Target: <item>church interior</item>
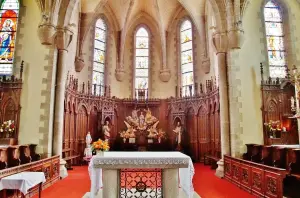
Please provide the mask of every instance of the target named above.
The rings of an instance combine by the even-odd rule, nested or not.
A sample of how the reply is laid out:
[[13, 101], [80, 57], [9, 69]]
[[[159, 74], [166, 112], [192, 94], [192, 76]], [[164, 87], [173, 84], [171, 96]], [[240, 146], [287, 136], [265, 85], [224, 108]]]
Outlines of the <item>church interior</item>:
[[300, 0], [0, 0], [0, 198], [37, 197], [131, 198], [135, 197], [152, 198], [250, 198], [255, 197], [278, 198], [300, 198]]

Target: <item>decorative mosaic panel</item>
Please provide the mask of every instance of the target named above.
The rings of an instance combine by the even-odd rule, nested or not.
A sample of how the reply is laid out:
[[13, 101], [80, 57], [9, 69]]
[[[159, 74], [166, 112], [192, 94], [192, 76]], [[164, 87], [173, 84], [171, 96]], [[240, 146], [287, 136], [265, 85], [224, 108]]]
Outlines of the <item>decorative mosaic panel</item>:
[[161, 169], [122, 169], [120, 172], [120, 198], [162, 198], [163, 196], [162, 185], [162, 173]]

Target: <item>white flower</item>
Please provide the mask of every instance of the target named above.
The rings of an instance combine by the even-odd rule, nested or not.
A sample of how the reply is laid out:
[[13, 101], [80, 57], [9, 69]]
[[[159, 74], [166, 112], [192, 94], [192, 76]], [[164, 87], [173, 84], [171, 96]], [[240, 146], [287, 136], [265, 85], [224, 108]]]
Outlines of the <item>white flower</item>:
[[1, 127], [0, 132], [3, 132], [3, 129]]

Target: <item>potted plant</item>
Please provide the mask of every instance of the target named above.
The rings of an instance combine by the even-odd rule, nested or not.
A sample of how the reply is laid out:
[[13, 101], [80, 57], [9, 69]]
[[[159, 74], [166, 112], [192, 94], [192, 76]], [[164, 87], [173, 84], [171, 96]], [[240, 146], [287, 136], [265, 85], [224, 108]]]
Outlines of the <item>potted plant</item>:
[[105, 154], [102, 152], [107, 151], [108, 151], [110, 147], [109, 148], [109, 144], [108, 141], [104, 141], [100, 139], [97, 141], [93, 142], [92, 147], [91, 147], [93, 151], [96, 151], [96, 154], [100, 156], [102, 156]]
[[280, 136], [276, 134], [282, 131], [281, 124], [279, 120], [276, 121], [270, 120], [269, 123], [265, 123], [264, 125], [266, 126], [269, 133], [269, 137], [272, 138], [279, 138], [276, 136]]

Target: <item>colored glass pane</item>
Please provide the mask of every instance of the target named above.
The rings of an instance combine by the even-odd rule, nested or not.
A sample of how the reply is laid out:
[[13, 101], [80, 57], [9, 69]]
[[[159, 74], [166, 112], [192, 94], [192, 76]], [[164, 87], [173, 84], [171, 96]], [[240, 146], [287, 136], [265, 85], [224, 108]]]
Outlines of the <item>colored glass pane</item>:
[[148, 78], [144, 78], [136, 77], [135, 81], [135, 85], [136, 89], [147, 89], [148, 87]]
[[136, 40], [136, 48], [148, 48], [148, 38], [146, 37], [137, 37]]
[[191, 50], [187, 51], [185, 51], [181, 53], [181, 63], [183, 68], [184, 66], [184, 65], [188, 63], [192, 63], [193, 61], [193, 54], [192, 56], [193, 51]]
[[280, 78], [284, 78], [286, 75], [286, 61], [285, 56], [284, 35], [282, 17], [280, 8], [274, 0], [270, 0], [266, 5], [265, 4], [264, 11], [266, 34], [267, 45], [268, 53], [269, 67], [270, 77], [275, 78], [279, 77]]
[[94, 62], [93, 69], [95, 71], [104, 73], [104, 64], [96, 62]]
[[149, 69], [148, 71], [149, 63], [149, 35], [147, 31], [144, 27], [142, 27], [138, 29], [138, 30], [135, 37], [135, 83], [135, 89], [147, 89], [148, 87], [148, 77]]
[[1, 7], [0, 28], [1, 28], [0, 33], [0, 75], [8, 75], [12, 74], [14, 57], [15, 45], [16, 34], [17, 28], [18, 18], [19, 8], [19, 4], [18, 0], [6, 0], [2, 3]]
[[148, 69], [136, 69], [136, 75], [135, 73], [136, 77], [148, 77]]
[[181, 32], [180, 36], [181, 42], [182, 43], [188, 42], [192, 40], [192, 33], [191, 29], [188, 29], [186, 30], [182, 32]]
[[104, 20], [99, 18], [96, 22], [94, 42], [94, 53], [93, 74], [93, 86], [96, 86], [96, 95], [103, 95], [104, 93], [104, 76], [105, 68], [106, 40], [106, 25]]
[[147, 49], [136, 49], [136, 56], [143, 56], [148, 57], [149, 50]]
[[94, 49], [94, 61], [96, 61], [104, 64], [105, 60], [105, 52], [97, 49]]
[[148, 57], [136, 57], [136, 68], [148, 68]]

